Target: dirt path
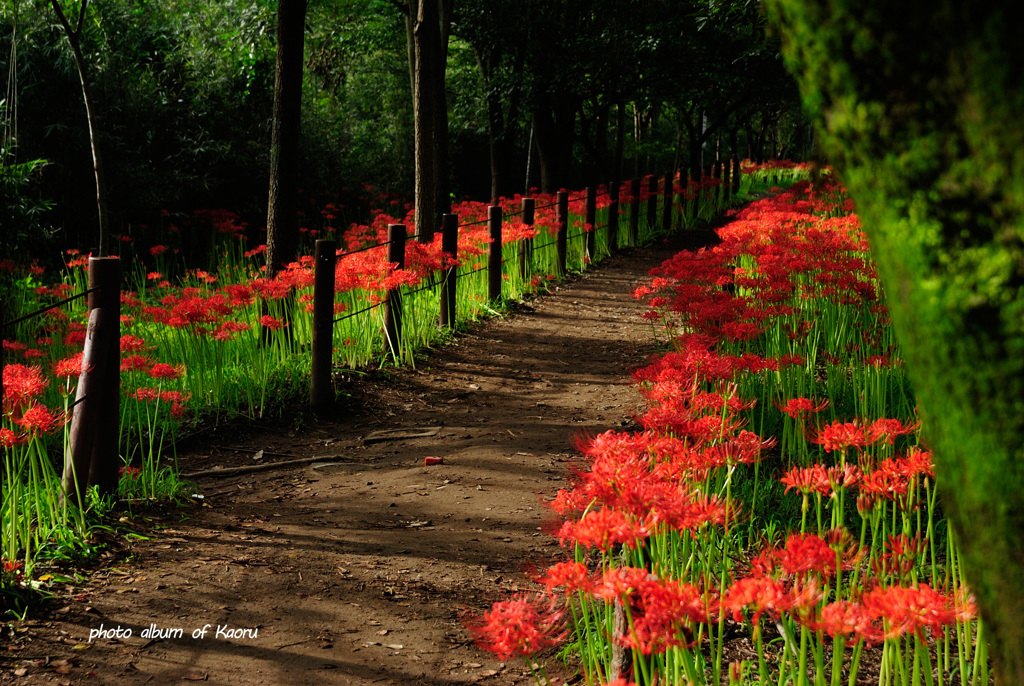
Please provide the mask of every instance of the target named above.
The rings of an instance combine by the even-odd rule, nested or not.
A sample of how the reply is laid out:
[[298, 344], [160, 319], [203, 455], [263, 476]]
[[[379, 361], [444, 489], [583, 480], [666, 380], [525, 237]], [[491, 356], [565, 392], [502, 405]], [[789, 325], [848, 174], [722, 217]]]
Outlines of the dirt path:
[[[355, 397], [333, 417], [313, 419], [292, 432], [211, 431], [183, 460], [185, 472], [250, 464], [262, 462], [324, 456], [326, 462], [229, 477], [199, 478], [204, 506], [139, 523], [165, 529], [151, 540], [133, 543], [130, 558], [94, 573], [90, 582], [66, 589], [49, 613], [24, 623], [14, 635], [0, 671], [3, 683], [168, 684], [199, 679], [218, 684], [532, 684], [521, 659], [503, 665], [472, 646], [459, 614], [486, 609], [492, 602], [528, 585], [522, 572], [531, 562], [539, 566], [560, 552], [557, 543], [542, 526], [551, 519], [538, 494], [553, 494], [563, 483], [574, 455], [572, 437], [627, 426], [640, 403], [627, 371], [643, 363], [653, 340], [631, 293], [646, 271], [671, 253], [664, 247], [619, 255], [505, 318], [488, 322], [429, 353], [416, 368], [354, 386]], [[431, 435], [374, 441], [373, 431], [418, 428]], [[183, 630], [181, 638], [142, 638], [150, 626]], [[99, 628], [132, 630], [132, 637], [89, 637]], [[427, 457], [443, 457], [443, 464], [423, 466]]]

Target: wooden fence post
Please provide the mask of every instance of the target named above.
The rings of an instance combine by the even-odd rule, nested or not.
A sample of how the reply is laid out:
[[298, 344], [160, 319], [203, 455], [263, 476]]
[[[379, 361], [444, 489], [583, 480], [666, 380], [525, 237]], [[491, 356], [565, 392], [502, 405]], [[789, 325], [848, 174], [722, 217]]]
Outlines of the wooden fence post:
[[692, 201], [692, 212], [695, 222], [699, 220], [702, 200], [704, 176], [703, 169], [698, 167], [696, 172], [699, 176], [695, 179], [688, 178], [687, 186], [692, 186], [691, 192], [693, 196]]
[[105, 315], [97, 315], [97, 325], [103, 333], [98, 336], [101, 347], [96, 351], [96, 356], [104, 356], [104, 363], [96, 395], [82, 404], [95, 403], [99, 404], [95, 424], [96, 437], [92, 445], [87, 482], [89, 486], [97, 486], [101, 493], [107, 494], [117, 492], [121, 462], [119, 455], [120, 417], [120, 302], [121, 263], [119, 257], [89, 257], [88, 285], [90, 289], [98, 288], [87, 297], [91, 321], [93, 309], [107, 310]]
[[457, 280], [457, 266], [454, 262], [457, 258], [458, 244], [458, 215], [452, 214], [444, 214], [442, 225], [442, 253], [445, 259], [451, 261], [451, 265], [446, 269], [441, 288], [440, 313], [440, 327], [454, 330], [457, 323], [456, 294]]
[[494, 301], [501, 298], [502, 284], [502, 210], [500, 206], [492, 205], [488, 207], [488, 221], [490, 242], [488, 252], [488, 294], [489, 300]]
[[658, 194], [658, 179], [656, 175], [649, 175], [648, 180], [647, 219], [647, 224], [648, 234], [653, 233], [656, 227]]
[[556, 237], [557, 259], [558, 276], [565, 276], [567, 269], [567, 246], [568, 224], [568, 192], [563, 190], [557, 192], [556, 199], [556, 226], [557, 230]]
[[[519, 262], [520, 278], [525, 283], [530, 276], [530, 264], [532, 260], [533, 239], [524, 238], [519, 241]], [[535, 198], [522, 198], [522, 209], [521, 222], [532, 229], [534, 222]]]
[[310, 387], [310, 406], [314, 409], [319, 409], [330, 405], [334, 400], [334, 394], [332, 373], [336, 254], [336, 241], [321, 239], [316, 241], [314, 264], [312, 351]]
[[662, 227], [664, 232], [668, 233], [672, 231], [672, 214], [674, 202], [674, 172], [667, 172], [664, 177], [663, 184], [663, 208]]
[[[585, 230], [585, 260], [593, 260], [596, 255], [596, 189], [592, 186], [588, 186], [586, 190], [584, 232]], [[589, 232], [586, 226], [590, 227]]]
[[[400, 360], [402, 329], [402, 298], [400, 288], [396, 287], [388, 290], [386, 296], [384, 319], [385, 337], [385, 342], [395, 360]], [[395, 269], [404, 269], [405, 263], [405, 245], [407, 236], [405, 224], [390, 224], [388, 228], [388, 262], [397, 265]]]
[[609, 191], [610, 201], [608, 213], [608, 243], [609, 255], [613, 254], [617, 251], [618, 245], [619, 201], [619, 184], [616, 180], [609, 183]]
[[639, 241], [639, 223], [640, 203], [641, 181], [640, 177], [636, 177], [631, 180], [631, 200], [630, 204], [631, 208], [630, 215], [629, 235], [630, 245], [634, 247], [638, 245]]
[[713, 166], [713, 176], [717, 183], [713, 186], [714, 192], [714, 207], [713, 212], [716, 216], [721, 210], [723, 200], [722, 195], [723, 189], [721, 184], [723, 167], [720, 160], [716, 160]]
[[730, 203], [732, 196], [731, 169], [732, 169], [731, 159], [727, 158], [722, 165], [722, 175], [724, 200], [726, 205]]

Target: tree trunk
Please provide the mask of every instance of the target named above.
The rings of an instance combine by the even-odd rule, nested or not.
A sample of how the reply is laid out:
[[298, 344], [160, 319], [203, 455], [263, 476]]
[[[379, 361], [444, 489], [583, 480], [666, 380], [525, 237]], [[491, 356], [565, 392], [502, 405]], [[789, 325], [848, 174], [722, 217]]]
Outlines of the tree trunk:
[[430, 242], [440, 222], [441, 215], [448, 206], [447, 165], [447, 115], [445, 91], [445, 69], [451, 0], [410, 0], [410, 10], [415, 9], [412, 34], [413, 46], [409, 53], [414, 57], [413, 86], [415, 153], [415, 224], [417, 241]]
[[574, 138], [575, 113], [568, 98], [559, 95], [547, 97], [535, 110], [534, 117], [535, 132], [538, 154], [541, 170], [541, 193], [553, 193], [569, 185], [569, 176]]
[[267, 278], [272, 278], [286, 265], [295, 259], [298, 239], [297, 196], [301, 131], [301, 107], [306, 0], [279, 0], [277, 14], [277, 43], [270, 167], [269, 194], [267, 220]]
[[81, 90], [86, 111], [95, 180], [99, 231], [98, 240], [97, 255], [103, 257], [108, 255], [109, 247], [109, 224], [105, 178], [98, 138], [95, 113], [86, 71], [86, 64], [80, 46], [80, 37], [89, 0], [81, 0], [77, 25], [72, 29], [58, 0], [51, 0], [51, 5], [61, 25], [72, 51], [80, 80]]
[[618, 102], [616, 109], [616, 137], [613, 168], [613, 177], [611, 180], [618, 181], [622, 180], [623, 172], [625, 137], [625, 102]]
[[999, 684], [1024, 684], [1024, 440], [1024, 130], [1019, 123], [1024, 101], [1017, 2], [1010, 0], [973, 4], [941, 0], [926, 5], [878, 1], [771, 0], [774, 15], [783, 32], [785, 53], [817, 125], [821, 149], [834, 161], [854, 199], [888, 296], [887, 303], [924, 416], [924, 436], [935, 453], [937, 480], [944, 508], [956, 530], [966, 577], [978, 601]]

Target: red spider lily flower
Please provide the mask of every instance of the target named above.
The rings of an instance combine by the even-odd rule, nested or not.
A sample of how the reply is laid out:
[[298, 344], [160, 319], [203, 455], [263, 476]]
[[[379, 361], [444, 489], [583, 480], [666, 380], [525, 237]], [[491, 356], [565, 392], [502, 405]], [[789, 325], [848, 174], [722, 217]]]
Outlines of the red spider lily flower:
[[520, 593], [509, 600], [496, 603], [479, 618], [467, 618], [466, 627], [474, 637], [478, 647], [494, 654], [502, 661], [514, 656], [529, 657], [542, 650], [560, 644], [565, 638], [562, 610], [557, 610], [551, 601], [545, 602], [540, 596], [530, 599]]
[[892, 574], [902, 579], [907, 577], [925, 553], [928, 547], [928, 538], [922, 538], [919, 532], [914, 538], [902, 533], [896, 536], [889, 536], [885, 546], [887, 552], [879, 559], [877, 568], [880, 572]]
[[664, 652], [671, 647], [680, 647], [692, 644], [694, 631], [690, 630], [691, 625], [707, 622], [709, 618], [709, 608], [717, 604], [713, 597], [702, 593], [693, 585], [673, 580], [660, 580], [650, 576], [639, 583], [633, 616], [633, 625], [628, 636], [615, 636], [616, 641], [645, 655]]
[[141, 387], [135, 390], [134, 397], [141, 402], [149, 402], [157, 400], [160, 398], [160, 393], [159, 389], [145, 387]]
[[750, 621], [756, 625], [766, 612], [772, 619], [778, 619], [781, 613], [789, 610], [793, 605], [794, 599], [786, 584], [766, 576], [756, 576], [737, 579], [726, 591], [721, 600], [722, 611], [732, 611], [734, 621], [742, 622], [742, 609], [749, 608], [754, 611]]
[[140, 355], [130, 355], [121, 359], [120, 368], [121, 372], [127, 372], [146, 371], [155, 363], [152, 359], [146, 356]]
[[777, 566], [783, 574], [800, 577], [812, 572], [825, 577], [833, 575], [836, 570], [836, 553], [825, 540], [813, 534], [794, 534], [788, 537], [785, 549], [773, 551], [772, 556]]
[[883, 436], [876, 427], [866, 427], [856, 422], [842, 422], [837, 420], [826, 426], [819, 431], [817, 436], [813, 438], [813, 442], [821, 444], [827, 452], [853, 447], [859, 450], [878, 441]]
[[562, 587], [567, 595], [575, 592], [588, 593], [592, 592], [594, 585], [586, 565], [578, 562], [563, 562], [550, 566], [536, 581], [548, 588], [549, 593], [555, 588]]
[[934, 479], [934, 468], [931, 452], [921, 450], [917, 447], [912, 447], [904, 458], [908, 475], [913, 475], [922, 474]]
[[832, 487], [828, 470], [820, 464], [816, 464], [809, 467], [794, 467], [781, 478], [781, 483], [786, 485], [785, 494], [794, 489], [805, 495], [812, 492], [827, 493]]
[[[860, 485], [861, 494], [872, 497], [872, 503], [879, 497], [892, 500], [907, 494], [911, 484], [911, 478], [906, 475], [890, 469], [880, 468], [865, 474]], [[861, 506], [858, 501], [858, 509]]]
[[21, 418], [14, 421], [26, 430], [30, 438], [40, 434], [49, 434], [66, 423], [66, 415], [62, 412], [52, 411], [40, 404], [34, 404], [23, 411]]
[[260, 324], [265, 328], [274, 331], [284, 329], [285, 323], [282, 319], [278, 319], [268, 315], [263, 315], [260, 320]]
[[882, 440], [892, 445], [896, 436], [911, 434], [918, 430], [921, 422], [917, 421], [906, 424], [897, 419], [887, 419], [883, 418], [877, 420], [870, 425], [867, 430], [872, 433], [878, 434]]
[[164, 275], [159, 272], [147, 272], [147, 280], [161, 280]]
[[923, 628], [928, 627], [937, 632], [942, 627], [972, 619], [976, 613], [973, 603], [958, 594], [952, 596], [941, 593], [933, 589], [927, 584], [920, 584], [919, 588], [907, 588], [896, 586], [885, 588], [876, 588], [864, 594], [862, 598], [863, 605], [876, 616], [884, 620], [887, 624], [886, 639], [912, 632], [923, 638]]
[[794, 398], [787, 401], [786, 405], [777, 405], [779, 410], [795, 419], [803, 419], [811, 413], [818, 413], [825, 409], [830, 405], [830, 401], [827, 399], [817, 402], [807, 398]]
[[0, 430], [0, 446], [7, 448], [11, 448], [22, 444], [27, 440], [27, 436], [24, 434], [17, 434], [7, 427], [2, 427]]
[[120, 350], [122, 352], [142, 352], [151, 349], [142, 338], [131, 334], [128, 334], [121, 337], [119, 344]]
[[601, 579], [595, 582], [593, 593], [595, 597], [609, 601], [624, 601], [629, 602], [631, 598], [649, 578], [653, 578], [650, 572], [644, 568], [628, 567], [614, 567], [609, 569], [602, 575]]
[[186, 408], [182, 405], [176, 402], [171, 405], [170, 413], [173, 419], [180, 421], [186, 416], [187, 412]]
[[841, 600], [824, 605], [817, 618], [811, 621], [813, 629], [826, 632], [832, 638], [841, 637], [847, 640], [853, 639], [863, 641], [867, 644], [876, 644], [885, 639], [885, 633], [877, 616], [862, 605], [851, 601]]
[[576, 522], [569, 521], [564, 523], [558, 533], [560, 543], [564, 546], [568, 543], [590, 547], [596, 547], [603, 551], [608, 551], [616, 544], [635, 544], [637, 539], [645, 538], [650, 534], [642, 525], [618, 509], [606, 507], [588, 512]]
[[10, 413], [20, 407], [28, 405], [45, 390], [49, 383], [44, 377], [39, 367], [16, 364], [9, 364], [3, 367], [2, 377], [4, 396], [4, 412]]
[[82, 372], [82, 363], [84, 354], [80, 352], [64, 359], [57, 361], [54, 365], [54, 375], [60, 378], [71, 378], [80, 376]]
[[149, 248], [150, 256], [157, 257], [168, 251], [168, 247], [164, 245], [155, 245]]
[[161, 379], [177, 379], [186, 371], [183, 365], [174, 366], [164, 363], [157, 362], [152, 367], [147, 374], [152, 378]]
[[133, 466], [124, 466], [119, 469], [119, 476], [128, 480], [134, 480], [141, 476], [141, 469]]

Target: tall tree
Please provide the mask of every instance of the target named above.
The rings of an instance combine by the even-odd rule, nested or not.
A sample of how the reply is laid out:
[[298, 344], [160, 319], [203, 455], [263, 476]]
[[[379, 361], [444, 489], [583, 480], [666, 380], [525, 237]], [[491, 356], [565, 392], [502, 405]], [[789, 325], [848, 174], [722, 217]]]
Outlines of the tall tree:
[[925, 418], [924, 435], [935, 452], [938, 487], [961, 546], [963, 570], [979, 604], [999, 684], [1024, 684], [1024, 413], [1024, 130], [1019, 119], [1024, 107], [1024, 64], [1020, 47], [1018, 3], [1013, 0], [966, 3], [953, 0], [901, 3], [884, 0], [771, 0], [771, 5], [783, 33], [785, 54], [799, 80], [805, 103], [817, 122], [820, 145], [837, 166], [858, 207], [887, 295], [887, 302]]
[[298, 194], [297, 181], [299, 169], [301, 130], [301, 106], [305, 20], [307, 0], [279, 0], [277, 14], [277, 44], [270, 166], [269, 196], [267, 216], [268, 233], [267, 242], [267, 277], [271, 278], [284, 266], [295, 259], [298, 239]]
[[81, 44], [81, 36], [85, 21], [89, 0], [81, 0], [76, 26], [72, 28], [62, 7], [59, 0], [51, 0], [51, 5], [71, 48], [79, 77], [83, 100], [85, 106], [90, 139], [96, 188], [96, 197], [99, 231], [97, 252], [99, 256], [107, 256], [109, 246], [109, 223], [107, 205], [107, 192], [96, 124], [96, 115], [87, 72], [87, 64], [83, 55]]
[[415, 204], [414, 217], [417, 240], [429, 243], [440, 224], [440, 216], [450, 209], [449, 191], [448, 130], [447, 100], [445, 92], [445, 78], [452, 13], [452, 0], [390, 0], [406, 17], [410, 78], [413, 97], [414, 127]]

